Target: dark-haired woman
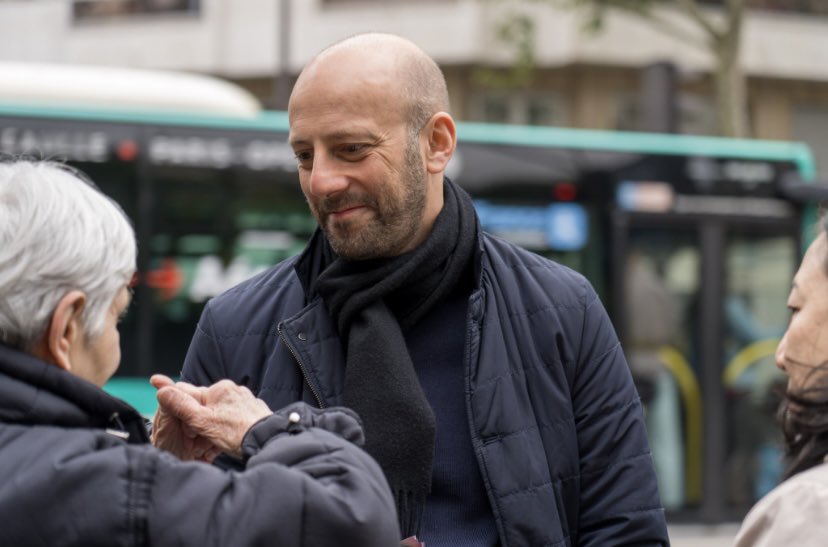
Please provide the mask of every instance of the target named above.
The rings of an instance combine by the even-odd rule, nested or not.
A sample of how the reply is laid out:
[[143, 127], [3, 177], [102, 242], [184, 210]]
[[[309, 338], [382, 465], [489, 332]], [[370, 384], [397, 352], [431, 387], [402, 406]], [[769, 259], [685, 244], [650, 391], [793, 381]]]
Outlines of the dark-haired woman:
[[828, 430], [828, 235], [828, 217], [823, 217], [821, 234], [810, 246], [794, 278], [788, 304], [791, 314], [790, 324], [776, 351], [777, 365], [788, 375], [788, 384], [782, 410], [782, 424], [786, 446], [786, 480], [757, 503], [747, 515], [736, 538], [736, 547], [794, 546], [828, 545]]

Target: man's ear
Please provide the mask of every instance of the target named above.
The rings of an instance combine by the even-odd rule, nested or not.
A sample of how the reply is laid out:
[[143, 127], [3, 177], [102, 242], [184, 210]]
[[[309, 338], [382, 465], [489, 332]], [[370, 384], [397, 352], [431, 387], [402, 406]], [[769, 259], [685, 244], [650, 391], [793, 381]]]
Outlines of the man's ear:
[[86, 297], [83, 292], [75, 290], [64, 295], [56, 306], [40, 346], [35, 353], [45, 360], [54, 364], [67, 371], [72, 371], [70, 355], [72, 347], [82, 341], [83, 332], [81, 315], [85, 307]]
[[456, 147], [456, 126], [451, 116], [445, 112], [438, 112], [432, 116], [425, 128], [427, 140], [426, 145], [426, 168], [429, 173], [434, 174], [443, 172], [452, 156]]

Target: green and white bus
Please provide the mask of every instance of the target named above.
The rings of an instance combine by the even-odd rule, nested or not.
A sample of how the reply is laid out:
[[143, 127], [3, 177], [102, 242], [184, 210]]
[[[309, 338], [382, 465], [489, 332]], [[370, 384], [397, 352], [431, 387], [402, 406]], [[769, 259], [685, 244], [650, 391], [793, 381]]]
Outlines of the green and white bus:
[[[459, 145], [448, 174], [474, 197], [483, 228], [581, 271], [597, 288], [621, 337], [646, 407], [649, 432], [664, 502], [673, 520], [717, 522], [736, 519], [779, 479], [778, 429], [773, 418], [781, 377], [773, 362], [773, 350], [787, 323], [786, 297], [803, 249], [811, 237], [823, 188], [809, 183], [816, 171], [810, 150], [800, 143], [459, 123]], [[62, 84], [24, 81], [14, 93], [4, 93], [0, 76], [0, 155], [57, 159], [79, 167], [120, 204], [133, 221], [139, 239], [139, 272], [133, 308], [122, 325], [123, 360], [118, 375], [107, 387], [151, 415], [155, 397], [145, 378], [154, 371], [177, 375], [205, 300], [267, 267], [300, 251], [315, 228], [298, 184], [295, 159], [287, 141], [287, 114], [260, 110], [249, 99], [223, 82], [166, 80], [152, 99], [100, 96], [102, 86], [140, 90], [154, 79], [124, 83], [128, 75], [108, 72], [94, 85], [99, 95], [67, 88], [79, 84], [75, 75]], [[25, 89], [53, 89], [52, 97]]]

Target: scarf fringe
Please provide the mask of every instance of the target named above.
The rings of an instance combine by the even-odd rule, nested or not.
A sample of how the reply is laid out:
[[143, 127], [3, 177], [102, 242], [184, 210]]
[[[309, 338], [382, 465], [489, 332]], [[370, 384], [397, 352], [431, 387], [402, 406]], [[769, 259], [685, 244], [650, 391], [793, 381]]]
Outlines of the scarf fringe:
[[409, 490], [397, 490], [394, 492], [398, 515], [398, 520], [402, 538], [407, 538], [413, 536], [419, 538], [420, 534], [425, 504], [425, 499], [422, 499], [413, 492]]

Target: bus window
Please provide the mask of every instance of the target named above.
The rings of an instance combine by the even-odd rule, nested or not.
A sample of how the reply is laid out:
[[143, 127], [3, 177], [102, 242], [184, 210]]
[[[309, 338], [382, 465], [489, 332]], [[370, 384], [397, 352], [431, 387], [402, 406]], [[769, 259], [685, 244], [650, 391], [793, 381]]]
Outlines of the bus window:
[[630, 232], [624, 275], [625, 310], [623, 328], [625, 353], [645, 411], [645, 416], [662, 502], [667, 510], [685, 509], [700, 502], [702, 401], [693, 354], [695, 324], [694, 303], [698, 297], [700, 282], [700, 250], [695, 233], [690, 229], [680, 227], [656, 231], [640, 228]]
[[784, 311], [798, 255], [795, 238], [735, 232], [730, 234], [727, 241], [725, 262], [727, 283], [723, 307], [725, 326], [723, 381], [725, 385], [727, 420], [730, 432], [726, 453], [727, 498], [730, 505], [743, 506], [752, 504], [777, 484], [781, 476], [781, 439], [775, 416], [786, 377], [775, 366], [774, 351], [786, 327], [787, 315]]
[[298, 184], [247, 174], [202, 170], [167, 169], [165, 177], [157, 180], [152, 253], [146, 282], [153, 290], [154, 321], [153, 326], [153, 363], [156, 368], [168, 374], [177, 374], [183, 362], [187, 344], [206, 301], [275, 264], [300, 252], [317, 225], [308, 210]]

